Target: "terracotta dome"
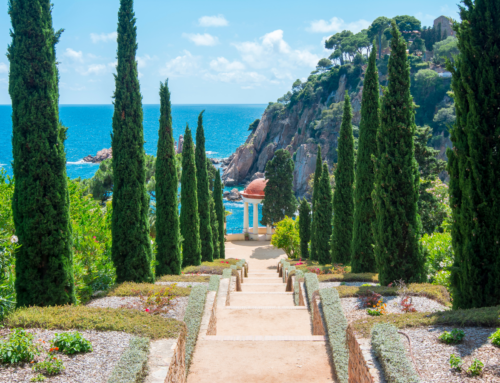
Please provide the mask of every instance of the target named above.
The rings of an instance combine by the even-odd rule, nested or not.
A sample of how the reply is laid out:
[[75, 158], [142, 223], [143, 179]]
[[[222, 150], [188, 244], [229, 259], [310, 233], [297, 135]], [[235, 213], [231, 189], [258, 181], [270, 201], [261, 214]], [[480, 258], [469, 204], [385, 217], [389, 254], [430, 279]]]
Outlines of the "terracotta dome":
[[265, 196], [264, 189], [266, 185], [267, 181], [268, 180], [262, 179], [256, 179], [249, 184], [241, 194], [243, 197], [248, 198], [261, 199]]

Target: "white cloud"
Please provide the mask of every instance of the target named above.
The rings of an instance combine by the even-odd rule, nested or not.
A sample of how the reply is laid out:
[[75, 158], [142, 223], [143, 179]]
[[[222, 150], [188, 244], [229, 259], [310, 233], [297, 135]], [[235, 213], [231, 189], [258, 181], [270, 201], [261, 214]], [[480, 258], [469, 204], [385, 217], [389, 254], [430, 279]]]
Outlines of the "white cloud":
[[8, 71], [8, 66], [4, 63], [0, 63], [0, 73], [7, 73]]
[[334, 33], [340, 32], [344, 30], [349, 30], [354, 33], [358, 32], [369, 27], [371, 23], [363, 19], [349, 23], [345, 23], [343, 19], [337, 17], [333, 17], [328, 21], [322, 20], [318, 20], [312, 21], [310, 25], [307, 29], [309, 32], [318, 33]]
[[204, 77], [210, 80], [219, 81], [229, 83], [249, 83], [258, 84], [267, 81], [267, 77], [254, 71], [250, 72], [234, 71], [228, 72], [221, 72], [216, 74], [206, 73]]
[[207, 33], [203, 34], [191, 34], [183, 33], [183, 35], [182, 36], [190, 40], [198, 46], [213, 46], [217, 44], [218, 44], [218, 38], [211, 35]]
[[210, 68], [218, 72], [236, 71], [245, 69], [245, 65], [242, 63], [238, 61], [229, 62], [226, 58], [222, 57], [218, 57], [218, 58], [211, 61], [210, 64]]
[[189, 51], [185, 50], [183, 55], [175, 58], [167, 62], [164, 67], [160, 69], [160, 73], [162, 76], [175, 77], [187, 76], [195, 74], [199, 66], [199, 57], [192, 55]]
[[92, 33], [90, 35], [91, 38], [93, 43], [104, 42], [116, 41], [117, 37], [117, 32], [112, 32], [107, 34], [103, 33], [100, 34]]
[[118, 62], [110, 62], [112, 63], [104, 64], [89, 64], [86, 70], [82, 69], [77, 69], [78, 72], [83, 75], [100, 75], [112, 72], [116, 67], [117, 63]]
[[138, 68], [142, 68], [146, 67], [147, 63], [157, 58], [158, 57], [152, 57], [147, 54], [143, 56], [138, 56], [137, 55], [136, 60], [138, 64]]
[[223, 15], [219, 15], [215, 16], [204, 16], [199, 18], [198, 20], [199, 26], [206, 27], [220, 27], [227, 26], [228, 22]]
[[422, 22], [422, 24], [426, 25], [428, 24], [432, 24], [432, 23], [436, 18], [435, 16], [428, 14], [424, 14], [423, 12], [419, 12], [415, 14], [415, 17]]
[[64, 56], [68, 57], [75, 61], [82, 62], [83, 62], [83, 55], [82, 51], [76, 51], [70, 48], [67, 48], [64, 54]]

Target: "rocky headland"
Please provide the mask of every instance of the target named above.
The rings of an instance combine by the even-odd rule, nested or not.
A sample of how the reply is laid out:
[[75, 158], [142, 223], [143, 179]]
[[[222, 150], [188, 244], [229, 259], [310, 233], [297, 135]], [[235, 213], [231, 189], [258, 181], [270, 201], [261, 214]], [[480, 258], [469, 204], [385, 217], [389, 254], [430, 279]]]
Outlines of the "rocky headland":
[[83, 158], [84, 163], [85, 162], [94, 163], [99, 163], [109, 158], [112, 158], [112, 148], [106, 149], [106, 148], [97, 152], [96, 156], [89, 155]]

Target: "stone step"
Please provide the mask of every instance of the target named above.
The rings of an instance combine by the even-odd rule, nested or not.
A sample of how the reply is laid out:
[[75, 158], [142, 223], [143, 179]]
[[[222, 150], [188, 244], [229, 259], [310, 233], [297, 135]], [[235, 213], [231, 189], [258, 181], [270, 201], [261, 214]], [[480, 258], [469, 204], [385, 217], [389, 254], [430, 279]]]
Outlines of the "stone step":
[[270, 309], [291, 310], [307, 310], [307, 307], [303, 306], [289, 306], [290, 302], [286, 302], [289, 304], [285, 306], [274, 305], [264, 306], [266, 305], [256, 306], [226, 306], [225, 309], [236, 310], [265, 310]]
[[286, 284], [252, 284], [245, 283], [241, 284], [242, 288], [242, 292], [285, 292], [286, 288]]
[[291, 292], [250, 292], [236, 291], [231, 293], [232, 295], [230, 296], [235, 296], [232, 294], [238, 294], [236, 295], [245, 294], [275, 294], [292, 295], [295, 293]]
[[206, 336], [202, 339], [212, 341], [296, 341], [300, 342], [309, 341], [321, 341], [325, 342], [329, 339], [325, 336], [321, 335], [299, 336], [220, 336], [217, 335], [213, 336]]
[[264, 284], [268, 283], [273, 284], [280, 283], [278, 284], [283, 284], [282, 280], [279, 278], [272, 278], [274, 279], [266, 278], [259, 279], [253, 278], [245, 278], [243, 282], [249, 284]]
[[241, 306], [293, 306], [293, 297], [288, 294], [265, 294], [267, 293], [257, 294], [233, 293], [230, 296], [230, 306], [226, 306], [226, 308], [233, 308]]

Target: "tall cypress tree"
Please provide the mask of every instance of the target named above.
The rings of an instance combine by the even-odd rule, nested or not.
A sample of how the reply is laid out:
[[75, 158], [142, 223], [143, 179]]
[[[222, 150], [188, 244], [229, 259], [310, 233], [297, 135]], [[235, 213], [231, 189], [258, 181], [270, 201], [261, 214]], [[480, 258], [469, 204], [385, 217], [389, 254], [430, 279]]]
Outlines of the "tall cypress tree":
[[419, 184], [418, 168], [414, 155], [415, 115], [412, 97], [410, 93], [410, 69], [406, 52], [406, 43], [393, 20], [391, 31], [393, 37], [391, 41], [391, 54], [388, 65], [389, 83], [382, 102], [381, 113], [381, 125], [377, 135], [377, 156], [375, 164], [375, 180], [374, 191], [372, 195], [376, 216], [374, 224], [375, 254], [380, 283], [384, 285], [400, 279], [409, 282], [421, 282], [425, 280], [424, 265], [425, 260], [418, 241], [422, 229], [417, 211]]
[[171, 274], [180, 275], [181, 271], [181, 256], [179, 244], [179, 223], [177, 193], [178, 191], [178, 178], [176, 166], [175, 149], [175, 145], [173, 134], [171, 112], [170, 93], [168, 87], [167, 80], [164, 85], [160, 83], [160, 123], [156, 165], [156, 239], [157, 249], [156, 260], [158, 264], [156, 268], [156, 276]]
[[305, 198], [303, 198], [300, 203], [299, 212], [299, 229], [300, 241], [301, 257], [305, 258], [309, 258], [308, 244], [311, 238], [311, 212], [309, 204]]
[[332, 262], [330, 250], [330, 241], [332, 233], [332, 190], [330, 184], [328, 168], [326, 163], [324, 163], [319, 182], [313, 222], [316, 221], [316, 231], [314, 239], [316, 243], [316, 249], [318, 257], [318, 262], [321, 264], [329, 264]]
[[353, 197], [354, 175], [354, 141], [352, 127], [352, 109], [349, 97], [346, 90], [342, 122], [339, 134], [338, 145], [338, 161], [335, 173], [335, 182], [333, 198], [333, 213], [332, 260], [335, 263], [347, 264], [350, 260], [353, 232], [353, 220], [354, 206]]
[[374, 180], [374, 168], [372, 158], [377, 152], [376, 135], [380, 125], [379, 79], [376, 63], [376, 49], [372, 49], [369, 59], [368, 67], [364, 78], [361, 108], [361, 119], [360, 124], [356, 168], [354, 197], [355, 205], [351, 259], [352, 273], [372, 272], [376, 270], [373, 245], [374, 241], [372, 227], [375, 217], [375, 211], [373, 206], [372, 195]]
[[149, 210], [149, 198], [145, 185], [145, 154], [144, 147], [142, 99], [139, 86], [136, 57], [137, 44], [136, 39], [136, 23], [132, 0], [121, 0], [118, 16], [118, 43], [117, 56], [118, 62], [115, 80], [114, 106], [112, 143], [113, 155], [113, 195], [112, 204], [113, 208], [112, 219], [112, 259], [116, 268], [117, 282], [131, 281], [138, 282], [153, 282], [154, 278], [151, 268], [152, 255], [149, 234], [148, 214]]
[[317, 151], [317, 156], [316, 165], [313, 182], [312, 208], [311, 215], [312, 215], [311, 236], [311, 250], [310, 259], [317, 261], [318, 259], [318, 255], [316, 249], [316, 241], [315, 237], [317, 229], [316, 224], [314, 218], [316, 209], [315, 209], [317, 198], [318, 198], [319, 182], [321, 178], [322, 169], [321, 148], [318, 144]]
[[54, 33], [51, 15], [51, 6], [49, 0], [11, 0], [8, 5], [12, 23], [12, 42], [8, 48], [8, 56], [10, 63], [9, 92], [12, 100], [13, 148], [13, 170], [16, 181], [12, 205], [15, 228], [21, 246], [16, 253], [16, 279], [17, 307], [36, 305], [62, 305], [76, 302], [74, 287], [72, 246], [72, 233], [69, 214], [69, 197], [67, 183], [64, 143], [66, 136], [66, 130], [59, 121], [58, 71], [56, 65], [55, 47], [63, 30]]
[[455, 25], [460, 55], [454, 63], [448, 63], [448, 67], [453, 75], [452, 81], [457, 119], [451, 133], [454, 150], [448, 149], [448, 171], [450, 175], [450, 203], [453, 213], [452, 236], [455, 259], [452, 271], [453, 307], [461, 309], [500, 305], [500, 249], [499, 244], [500, 222], [500, 162], [497, 157], [500, 144], [500, 96], [499, 92], [500, 74], [500, 20], [498, 16], [500, 5], [498, 0], [464, 1], [465, 7], [460, 7], [461, 23]]
[[212, 232], [210, 220], [210, 205], [209, 184], [207, 170], [207, 163], [205, 147], [205, 141], [203, 125], [203, 116], [204, 110], [199, 114], [196, 135], [196, 142], [195, 155], [196, 165], [198, 206], [199, 220], [200, 240], [202, 262], [209, 262], [213, 261], [213, 255]]
[[215, 204], [214, 193], [210, 190], [210, 198], [209, 202], [210, 210], [210, 222], [212, 234], [213, 258], [214, 259], [219, 259], [220, 257], [219, 231], [218, 226], [219, 226]]
[[219, 255], [220, 259], [225, 259], [225, 232], [224, 228], [225, 220], [225, 210], [223, 202], [222, 184], [221, 182], [220, 169], [218, 169], [215, 179], [214, 186], [214, 191], [213, 193], [215, 205], [218, 224]]
[[190, 128], [186, 126], [182, 156], [181, 193], [180, 227], [183, 238], [183, 267], [194, 265], [194, 266], [201, 265], [200, 231], [199, 227], [200, 223], [198, 212], [197, 181], [196, 164], [195, 160], [194, 145]]

